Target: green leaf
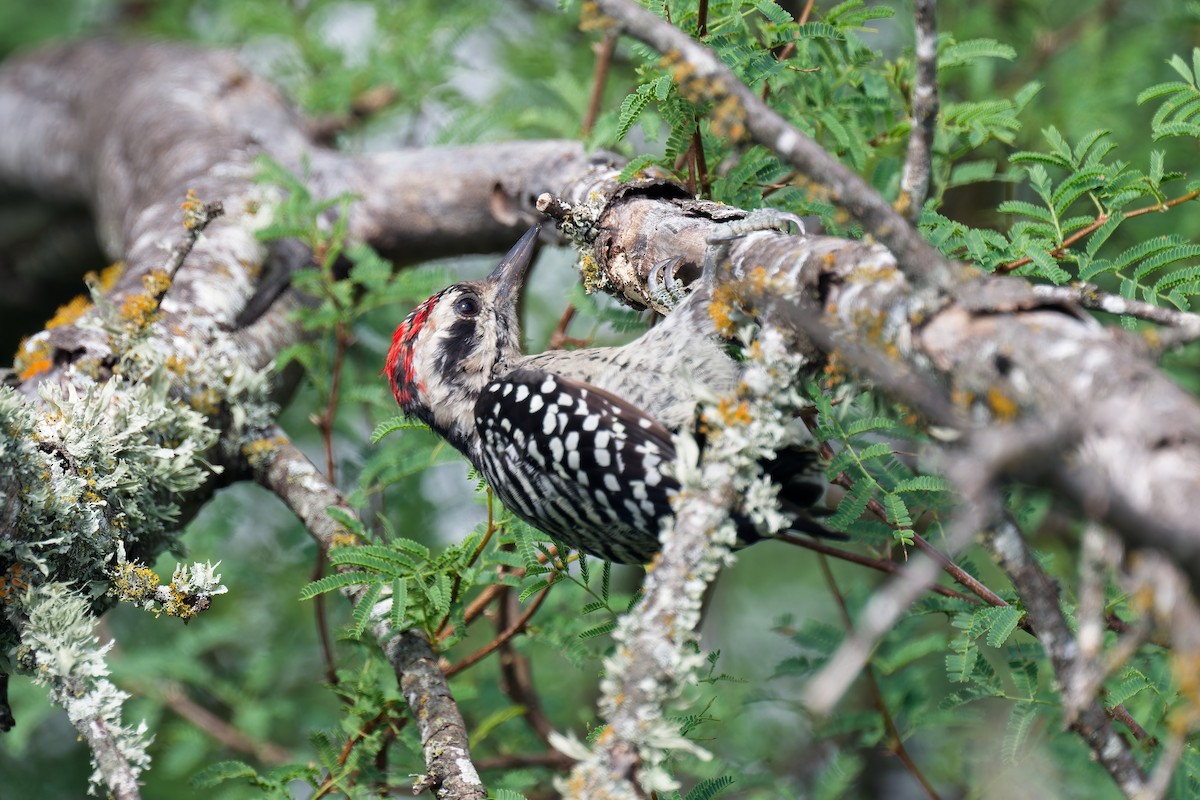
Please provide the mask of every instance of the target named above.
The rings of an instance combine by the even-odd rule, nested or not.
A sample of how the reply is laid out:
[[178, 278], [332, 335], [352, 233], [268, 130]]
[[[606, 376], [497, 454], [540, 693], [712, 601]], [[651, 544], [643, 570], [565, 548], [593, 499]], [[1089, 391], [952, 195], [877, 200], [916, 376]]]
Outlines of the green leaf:
[[643, 84], [625, 98], [620, 107], [616, 139], [619, 141], [624, 139], [648, 103], [652, 100], [654, 93], [654, 87], [650, 84]]
[[846, 434], [847, 438], [863, 434], [868, 432], [882, 430], [888, 431], [894, 429], [897, 425], [896, 421], [887, 417], [867, 417], [855, 420], [848, 425], [846, 429]]
[[868, 481], [856, 482], [856, 483], [840, 502], [835, 513], [826, 520], [827, 524], [835, 530], [843, 530], [862, 515], [873, 495], [873, 491]]
[[1155, 84], [1139, 93], [1137, 97], [1137, 102], [1139, 105], [1162, 96], [1186, 92], [1192, 88], [1186, 83], [1174, 81]]
[[1017, 55], [1016, 50], [1010, 46], [991, 39], [984, 38], [968, 40], [960, 43], [952, 43], [942, 48], [938, 55], [937, 62], [938, 71], [967, 64], [983, 58], [996, 58], [1011, 61], [1015, 59]]
[[405, 616], [408, 606], [408, 596], [407, 579], [398, 577], [392, 581], [392, 604], [390, 614], [390, 623], [393, 630], [397, 632], [405, 629]]
[[525, 795], [510, 789], [498, 788], [490, 791], [489, 796], [490, 800], [527, 800]]
[[1051, 198], [1051, 204], [1060, 218], [1080, 196], [1103, 185], [1105, 181], [1103, 171], [1099, 166], [1082, 170], [1074, 174], [1056, 188]]
[[1002, 743], [1002, 757], [1005, 764], [1010, 765], [1016, 765], [1020, 760], [1021, 753], [1024, 749], [1036, 718], [1037, 707], [1035, 703], [1029, 702], [1020, 702], [1014, 705], [1008, 721]]
[[690, 791], [685, 796], [684, 800], [710, 800], [720, 794], [735, 782], [733, 777], [725, 775], [718, 778], [707, 779], [700, 782]]
[[552, 580], [541, 579], [524, 588], [518, 598], [520, 602], [523, 602], [533, 595], [547, 588], [552, 584]]
[[617, 626], [617, 622], [613, 620], [585, 630], [577, 635], [579, 639], [584, 640], [610, 634]]
[[339, 505], [331, 505], [325, 509], [328, 516], [350, 532], [360, 537], [366, 537], [366, 532], [362, 522], [356, 514], [349, 509]]
[[888, 522], [894, 525], [904, 528], [911, 528], [913, 524], [911, 517], [902, 499], [897, 494], [885, 494], [883, 498], [882, 502], [886, 512]]
[[1054, 225], [1054, 218], [1048, 209], [1025, 201], [1015, 200], [1001, 202], [998, 208], [999, 213], [1014, 214], [1020, 214], [1046, 223], [1050, 225]]
[[1095, 231], [1088, 236], [1085, 250], [1089, 256], [1094, 256], [1100, 248], [1107, 240], [1116, 229], [1125, 219], [1124, 215], [1120, 213], [1116, 213], [1111, 216]]
[[1177, 53], [1171, 57], [1168, 62], [1175, 71], [1182, 76], [1189, 86], [1196, 87], [1196, 77], [1191, 70], [1186, 62]]
[[370, 437], [370, 443], [373, 445], [377, 444], [384, 438], [392, 433], [400, 430], [423, 429], [428, 430], [428, 425], [419, 421], [411, 420], [401, 415], [397, 415], [377, 425], [373, 430]]
[[237, 779], [258, 779], [258, 773], [249, 765], [243, 762], [230, 760], [209, 765], [192, 776], [191, 781], [192, 786], [199, 789], [212, 789], [227, 781]]
[[793, 16], [771, 0], [751, 0], [751, 2], [757, 10], [765, 16], [773, 23], [777, 25], [785, 25], [793, 22]]
[[992, 647], [999, 648], [1004, 644], [1016, 629], [1024, 615], [1020, 609], [1012, 606], [1000, 606], [983, 609], [979, 616], [986, 619], [987, 644]]
[[636, 157], [629, 161], [621, 171], [618, 176], [618, 182], [624, 183], [640, 173], [646, 168], [654, 164], [656, 161], [655, 156], [643, 154]]
[[1124, 679], [1117, 686], [1110, 689], [1104, 698], [1105, 706], [1111, 708], [1125, 703], [1144, 690], [1152, 687], [1151, 683], [1143, 673], [1132, 669], [1126, 671]]
[[371, 622], [371, 614], [382, 593], [383, 583], [373, 583], [368, 585], [361, 598], [352, 611], [352, 616], [355, 623], [351, 630], [351, 636], [356, 639], [361, 637]]
[[934, 475], [918, 475], [899, 481], [892, 491], [896, 493], [929, 492], [939, 492], [950, 491], [950, 485], [943, 477]]
[[375, 578], [369, 573], [361, 572], [340, 572], [325, 576], [318, 580], [308, 584], [301, 589], [300, 600], [308, 600], [322, 594], [349, 586], [362, 585], [373, 582]]
[[839, 41], [844, 41], [845, 37], [843, 33], [832, 25], [818, 22], [808, 22], [802, 25], [796, 27], [796, 36], [798, 40], [803, 39], [825, 39]]

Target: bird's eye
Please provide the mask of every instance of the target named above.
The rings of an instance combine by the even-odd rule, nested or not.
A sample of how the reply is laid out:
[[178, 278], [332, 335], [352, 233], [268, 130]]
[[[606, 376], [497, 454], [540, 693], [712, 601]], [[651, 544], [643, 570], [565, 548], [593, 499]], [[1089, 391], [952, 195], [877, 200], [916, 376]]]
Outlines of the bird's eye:
[[469, 296], [464, 296], [457, 301], [454, 307], [456, 312], [461, 316], [472, 317], [479, 313], [479, 306], [476, 298]]

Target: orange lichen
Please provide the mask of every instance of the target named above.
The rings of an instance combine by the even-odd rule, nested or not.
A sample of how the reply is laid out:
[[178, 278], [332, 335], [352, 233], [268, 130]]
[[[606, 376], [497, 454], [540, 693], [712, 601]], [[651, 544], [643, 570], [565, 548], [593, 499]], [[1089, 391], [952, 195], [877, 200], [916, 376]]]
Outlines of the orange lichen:
[[92, 308], [92, 304], [86, 296], [78, 295], [64, 305], [59, 306], [55, 314], [44, 324], [47, 330], [72, 324]]
[[20, 380], [25, 381], [49, 371], [53, 365], [52, 350], [49, 340], [45, 335], [37, 337], [26, 337], [21, 340], [14, 358], [14, 369], [17, 373]]
[[719, 284], [713, 289], [712, 298], [709, 307], [709, 314], [715, 325], [718, 334], [725, 337], [732, 337], [736, 330], [736, 326], [734, 322], [736, 291], [731, 284]]
[[24, 564], [18, 562], [10, 565], [0, 576], [0, 603], [7, 603], [14, 600], [28, 588], [28, 582], [29, 572]]
[[735, 401], [728, 397], [720, 399], [717, 410], [726, 427], [739, 424], [744, 425], [750, 424], [753, 420], [749, 405], [745, 400]]
[[143, 330], [159, 320], [162, 315], [159, 309], [161, 299], [170, 286], [172, 281], [164, 270], [151, 270], [143, 279], [143, 292], [126, 296], [120, 305], [119, 314], [124, 321], [127, 329], [132, 332]]

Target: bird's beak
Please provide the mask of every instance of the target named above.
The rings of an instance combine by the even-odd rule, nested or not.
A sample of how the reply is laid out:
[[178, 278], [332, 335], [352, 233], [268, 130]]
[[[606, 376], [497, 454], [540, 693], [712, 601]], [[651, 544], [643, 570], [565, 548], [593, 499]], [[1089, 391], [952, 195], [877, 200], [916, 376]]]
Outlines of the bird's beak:
[[537, 224], [527, 230], [501, 261], [488, 278], [489, 282], [497, 286], [497, 300], [502, 302], [507, 300], [513, 294], [518, 293], [527, 269], [535, 251], [541, 225]]

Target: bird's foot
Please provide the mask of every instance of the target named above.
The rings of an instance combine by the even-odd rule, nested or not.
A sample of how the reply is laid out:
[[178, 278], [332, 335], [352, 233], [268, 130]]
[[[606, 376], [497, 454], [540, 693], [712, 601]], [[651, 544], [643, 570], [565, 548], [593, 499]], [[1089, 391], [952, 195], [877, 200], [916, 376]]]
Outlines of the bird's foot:
[[688, 285], [678, 280], [675, 272], [685, 263], [682, 257], [677, 256], [659, 261], [652, 266], [647, 278], [647, 286], [652, 303], [663, 308], [670, 310], [679, 305], [688, 296]]

